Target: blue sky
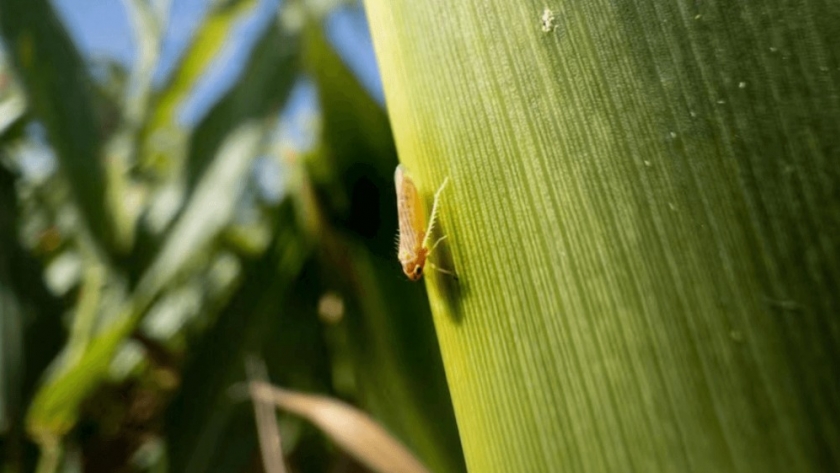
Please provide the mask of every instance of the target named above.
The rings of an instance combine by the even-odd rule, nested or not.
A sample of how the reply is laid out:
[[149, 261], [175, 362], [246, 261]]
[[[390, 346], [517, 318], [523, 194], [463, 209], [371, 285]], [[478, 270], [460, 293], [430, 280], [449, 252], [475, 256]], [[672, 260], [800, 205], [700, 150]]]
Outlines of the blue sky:
[[[111, 58], [130, 69], [135, 55], [131, 26], [123, 0], [53, 0], [53, 4], [81, 52], [90, 58], [99, 57]], [[195, 124], [210, 108], [216, 99], [235, 82], [248, 56], [248, 52], [262, 30], [274, 19], [280, 0], [261, 0], [254, 13], [237, 25], [226, 45], [215, 60], [209, 73], [197, 84], [192, 96], [182, 107], [179, 116], [185, 125]], [[345, 6], [337, 8], [326, 20], [325, 29], [329, 40], [340, 56], [378, 103], [384, 106], [384, 97], [366, 20], [361, 8]], [[171, 0], [169, 24], [163, 42], [159, 67], [155, 75], [155, 83], [161, 84], [173, 69], [208, 10], [209, 0]]]

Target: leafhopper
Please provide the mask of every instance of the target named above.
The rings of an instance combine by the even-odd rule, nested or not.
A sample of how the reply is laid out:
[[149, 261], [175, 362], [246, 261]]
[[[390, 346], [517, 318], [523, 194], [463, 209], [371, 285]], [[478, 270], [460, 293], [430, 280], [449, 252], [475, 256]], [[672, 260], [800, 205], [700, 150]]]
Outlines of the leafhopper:
[[427, 227], [422, 202], [414, 182], [401, 165], [398, 165], [395, 171], [395, 181], [397, 197], [399, 227], [398, 246], [398, 258], [407, 277], [414, 282], [422, 277], [425, 265], [443, 273], [455, 276], [453, 272], [439, 268], [426, 259], [446, 236], [441, 237], [430, 247], [430, 240], [437, 217], [440, 195], [448, 182], [448, 176], [443, 182], [435, 194], [430, 219]]

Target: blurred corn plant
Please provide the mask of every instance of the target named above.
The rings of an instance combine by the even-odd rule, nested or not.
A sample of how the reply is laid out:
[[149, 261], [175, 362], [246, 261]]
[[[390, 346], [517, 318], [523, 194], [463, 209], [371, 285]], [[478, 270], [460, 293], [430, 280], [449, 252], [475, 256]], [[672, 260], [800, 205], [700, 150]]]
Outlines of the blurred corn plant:
[[[178, 114], [240, 23], [262, 9], [256, 0], [215, 1], [168, 79], [155, 86], [169, 2], [126, 0], [138, 54], [129, 71], [114, 63], [94, 64], [79, 53], [48, 1], [0, 0], [0, 32], [3, 40], [0, 73], [0, 447], [4, 471], [162, 471], [185, 472], [258, 470], [260, 455], [253, 410], [229, 394], [230, 387], [245, 380], [244, 356], [255, 353], [267, 362], [269, 379], [285, 387], [352, 402], [367, 411], [433, 471], [464, 471], [464, 461], [424, 289], [403, 279], [393, 256], [395, 198], [390, 176], [398, 162], [386, 115], [325, 39], [323, 24], [336, 14], [361, 14], [360, 6], [331, 2], [284, 1], [270, 14], [237, 80], [195, 124], [184, 124]], [[363, 468], [309, 424], [284, 414], [278, 418], [287, 462], [294, 471], [359, 471]], [[319, 108], [293, 107], [308, 95], [318, 98]]]

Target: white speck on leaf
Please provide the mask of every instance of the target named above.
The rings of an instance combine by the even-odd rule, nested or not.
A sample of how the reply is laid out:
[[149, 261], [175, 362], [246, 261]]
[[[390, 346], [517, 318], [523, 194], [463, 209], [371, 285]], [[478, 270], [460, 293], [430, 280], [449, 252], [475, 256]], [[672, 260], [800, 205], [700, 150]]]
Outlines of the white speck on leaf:
[[556, 19], [553, 11], [549, 8], [545, 7], [542, 13], [541, 20], [541, 28], [544, 33], [548, 33], [551, 32], [557, 28], [555, 21]]

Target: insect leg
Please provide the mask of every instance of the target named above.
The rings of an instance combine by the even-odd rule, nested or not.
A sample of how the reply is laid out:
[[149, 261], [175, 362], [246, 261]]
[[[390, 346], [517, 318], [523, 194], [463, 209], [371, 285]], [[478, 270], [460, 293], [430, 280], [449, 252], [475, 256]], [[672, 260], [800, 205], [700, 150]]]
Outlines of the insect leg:
[[448, 176], [447, 176], [435, 194], [430, 218], [428, 228], [426, 229], [426, 233], [422, 243], [422, 247], [427, 248], [433, 231], [434, 226], [436, 222], [439, 202], [441, 193], [444, 189], [448, 182]]
[[454, 271], [443, 269], [435, 265], [429, 261], [428, 262], [427, 260], [426, 265], [430, 267], [434, 270], [451, 276], [457, 281], [458, 279], [457, 275]]
[[428, 254], [430, 255], [438, 245], [439, 244], [445, 239], [448, 237], [445, 235], [444, 235], [436, 241], [434, 245], [429, 249]]

